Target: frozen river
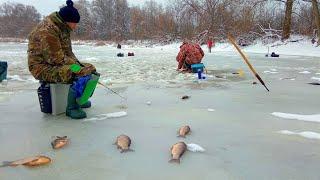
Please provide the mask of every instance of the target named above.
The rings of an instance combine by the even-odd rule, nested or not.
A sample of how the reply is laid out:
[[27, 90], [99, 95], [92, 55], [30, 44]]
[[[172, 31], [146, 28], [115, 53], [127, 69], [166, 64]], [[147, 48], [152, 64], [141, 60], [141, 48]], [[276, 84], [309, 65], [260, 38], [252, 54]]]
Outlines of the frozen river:
[[[63, 115], [59, 116], [44, 115], [40, 111], [36, 90], [38, 83], [31, 76], [27, 69], [26, 44], [6, 44], [0, 43], [0, 60], [7, 60], [9, 65], [8, 83], [0, 85], [0, 161], [15, 160], [30, 156], [42, 154], [50, 157], [54, 161], [49, 165], [37, 168], [15, 167], [0, 168], [0, 180], [47, 180], [66, 179], [70, 180], [89, 179], [113, 179], [117, 180], [134, 179], [146, 180], [153, 179], [191, 180], [196, 179], [253, 179], [320, 179], [318, 171], [320, 159], [320, 123], [320, 109], [320, 87], [306, 84], [310, 82], [320, 82], [320, 62], [318, 57], [282, 55], [277, 59], [265, 58], [263, 54], [247, 53], [250, 60], [270, 90], [268, 93], [260, 84], [256, 85], [251, 84], [255, 80], [238, 54], [234, 51], [221, 51], [206, 55], [203, 61], [208, 69], [207, 80], [198, 83], [194, 74], [180, 74], [175, 71], [176, 65], [175, 57], [178, 51], [178, 45], [159, 47], [124, 47], [123, 52], [134, 52], [136, 56], [120, 58], [116, 57], [118, 50], [111, 46], [98, 47], [85, 45], [74, 46], [75, 54], [83, 61], [93, 63], [102, 75], [102, 82], [129, 99], [125, 101], [99, 86], [92, 99], [93, 107], [87, 111], [88, 117], [86, 121], [70, 120]], [[185, 152], [180, 165], [167, 163], [170, 158], [169, 147], [179, 141], [198, 144], [207, 150], [203, 153]], [[122, 154], [112, 145], [116, 137], [123, 133], [129, 135], [133, 141], [132, 148], [136, 151]], [[51, 137], [56, 135], [65, 135], [71, 138], [71, 143], [63, 149], [53, 151], [50, 145]], [[177, 138], [176, 133], [179, 127], [186, 124], [190, 125], [192, 132], [186, 139]], [[102, 118], [98, 121], [92, 121], [103, 114], [126, 111], [127, 116], [115, 118]], [[190, 99], [183, 101], [179, 98], [189, 94]], [[232, 73], [243, 70], [244, 77]]]

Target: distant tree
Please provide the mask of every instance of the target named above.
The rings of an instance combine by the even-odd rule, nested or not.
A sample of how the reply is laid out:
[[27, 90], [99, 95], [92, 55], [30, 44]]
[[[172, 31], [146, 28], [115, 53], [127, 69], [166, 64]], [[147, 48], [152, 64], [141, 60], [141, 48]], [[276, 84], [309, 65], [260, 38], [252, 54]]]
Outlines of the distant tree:
[[93, 16], [95, 20], [95, 33], [99, 39], [106, 40], [111, 39], [112, 37], [112, 30], [115, 28], [114, 25], [113, 21], [114, 17], [114, 9], [115, 5], [114, 0], [93, 0], [92, 4], [92, 8]]
[[126, 39], [129, 37], [129, 33], [130, 15], [130, 10], [128, 6], [127, 0], [116, 0], [115, 3], [114, 8], [115, 6], [114, 13], [113, 25], [114, 29], [112, 31], [113, 36], [112, 36], [114, 40], [119, 41]]
[[75, 7], [77, 8], [81, 18], [80, 19], [80, 23], [79, 21], [78, 27], [75, 32], [75, 37], [79, 39], [94, 39], [94, 21], [90, 12], [89, 14], [91, 5], [87, 0], [80, 0], [77, 2], [75, 2]]
[[14, 37], [25, 38], [31, 31], [34, 26], [39, 23], [41, 17], [37, 10], [32, 6], [20, 4], [18, 3], [3, 3], [0, 7], [0, 33], [2, 37]]
[[282, 41], [283, 40], [285, 40], [289, 38], [290, 36], [291, 27], [292, 23], [292, 14], [293, 4], [294, 0], [287, 0], [286, 4], [285, 19], [283, 25]]
[[130, 10], [130, 30], [131, 38], [136, 40], [140, 39], [144, 39], [145, 29], [143, 28], [145, 23], [145, 17], [142, 11], [139, 7], [132, 7]]
[[313, 12], [314, 17], [317, 30], [317, 35], [318, 39], [317, 46], [319, 46], [320, 44], [320, 21], [319, 10], [317, 0], [312, 0]]

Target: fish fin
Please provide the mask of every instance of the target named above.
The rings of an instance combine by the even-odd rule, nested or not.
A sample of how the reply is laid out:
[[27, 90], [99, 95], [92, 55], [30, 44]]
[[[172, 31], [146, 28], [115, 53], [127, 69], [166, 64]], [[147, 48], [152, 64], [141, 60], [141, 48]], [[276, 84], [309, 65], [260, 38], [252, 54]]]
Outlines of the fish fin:
[[12, 161], [4, 161], [3, 161], [1, 166], [0, 164], [0, 167], [4, 167], [11, 166]]
[[169, 160], [169, 163], [176, 163], [180, 164], [180, 159], [173, 159]]
[[33, 160], [22, 164], [22, 165], [30, 167], [37, 166], [35, 164], [31, 164], [37, 162], [38, 161], [40, 157], [38, 158]]
[[130, 149], [121, 149], [121, 151], [119, 152], [123, 153], [130, 152], [134, 152], [134, 150], [129, 148]]
[[182, 135], [178, 135], [177, 137], [186, 138], [186, 137]]
[[51, 145], [54, 150], [55, 148], [54, 142], [51, 142]]
[[67, 136], [56, 136], [57, 139], [67, 139]]

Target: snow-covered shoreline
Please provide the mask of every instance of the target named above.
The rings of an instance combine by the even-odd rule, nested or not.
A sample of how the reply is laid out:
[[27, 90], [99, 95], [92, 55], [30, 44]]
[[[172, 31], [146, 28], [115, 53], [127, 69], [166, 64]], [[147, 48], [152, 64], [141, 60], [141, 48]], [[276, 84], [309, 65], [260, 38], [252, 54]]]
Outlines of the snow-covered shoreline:
[[[308, 37], [298, 36], [294, 36], [290, 39], [300, 39], [296, 42], [291, 42], [290, 40], [286, 42], [277, 41], [273, 43], [267, 44], [263, 44], [261, 40], [257, 40], [251, 45], [242, 48], [244, 52], [248, 53], [267, 54], [269, 48], [269, 55], [273, 52], [280, 55], [319, 57], [320, 57], [320, 47], [317, 47], [311, 43], [311, 39]], [[156, 48], [160, 50], [169, 50], [174, 49], [179, 50], [181, 43], [177, 41], [170, 44], [163, 45], [159, 43], [155, 43], [150, 40], [128, 40], [121, 43], [123, 49], [140, 48]], [[72, 42], [74, 46], [83, 46], [106, 47], [115, 48], [118, 43], [110, 41], [88, 40], [74, 40]], [[218, 54], [220, 53], [234, 51], [234, 47], [228, 42], [217, 42], [214, 47], [212, 51]], [[28, 39], [10, 38], [0, 38], [0, 43], [20, 43], [24, 44], [28, 43]], [[202, 45], [202, 49], [207, 49], [207, 45]]]

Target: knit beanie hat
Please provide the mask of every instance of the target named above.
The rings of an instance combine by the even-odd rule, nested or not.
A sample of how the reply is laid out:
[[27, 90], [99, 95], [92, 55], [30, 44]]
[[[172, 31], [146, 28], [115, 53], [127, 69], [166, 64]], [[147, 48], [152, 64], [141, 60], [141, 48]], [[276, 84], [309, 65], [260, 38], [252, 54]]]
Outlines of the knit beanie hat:
[[59, 12], [59, 14], [65, 22], [79, 23], [80, 19], [80, 16], [77, 9], [73, 7], [73, 3], [72, 0], [67, 0], [66, 2], [67, 6], [61, 8]]

